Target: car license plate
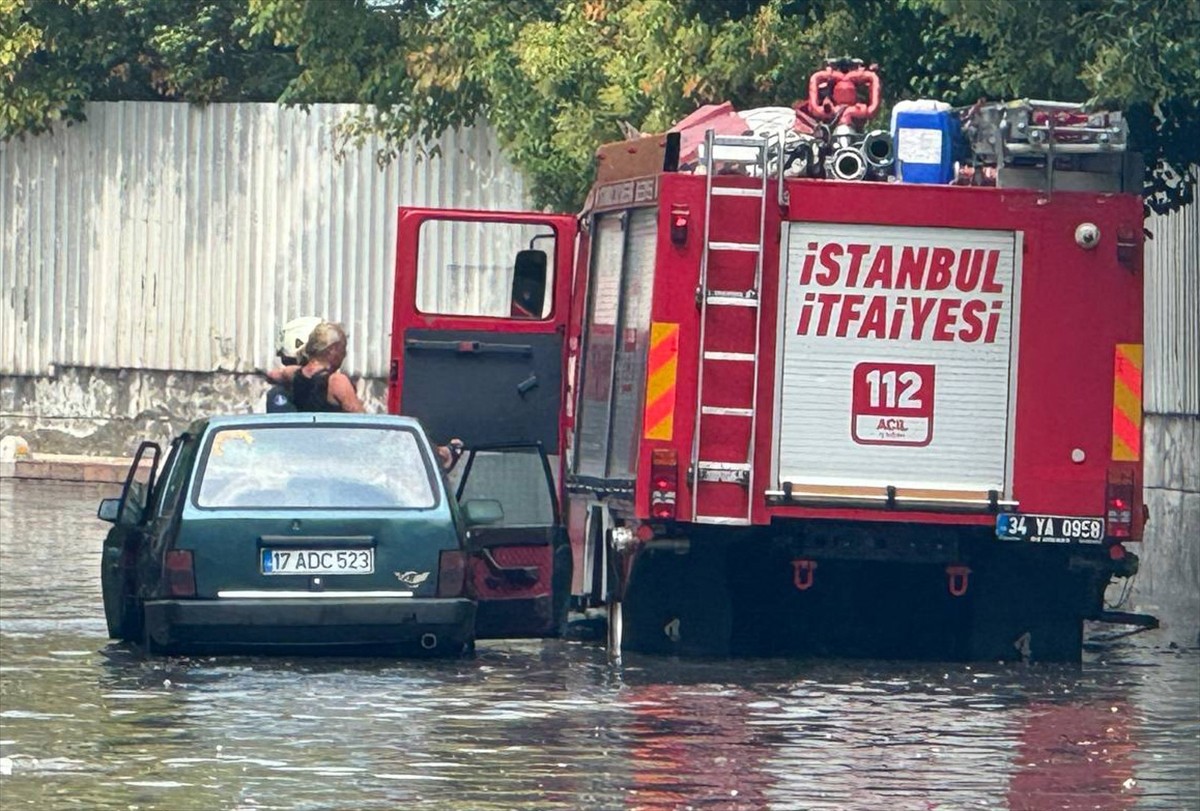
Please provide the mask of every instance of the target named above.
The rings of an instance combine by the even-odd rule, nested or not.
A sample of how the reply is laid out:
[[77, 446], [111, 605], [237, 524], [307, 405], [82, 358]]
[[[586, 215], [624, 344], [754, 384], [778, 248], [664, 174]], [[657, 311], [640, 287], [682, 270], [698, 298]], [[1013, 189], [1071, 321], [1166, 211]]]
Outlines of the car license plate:
[[306, 575], [357, 574], [370, 574], [374, 572], [374, 548], [329, 550], [311, 549], [281, 549], [263, 548], [260, 553], [261, 570], [264, 575], [277, 575], [300, 574]]
[[1105, 523], [1103, 518], [1022, 514], [1003, 514], [996, 517], [996, 537], [1005, 540], [1050, 543], [1102, 543], [1105, 536]]

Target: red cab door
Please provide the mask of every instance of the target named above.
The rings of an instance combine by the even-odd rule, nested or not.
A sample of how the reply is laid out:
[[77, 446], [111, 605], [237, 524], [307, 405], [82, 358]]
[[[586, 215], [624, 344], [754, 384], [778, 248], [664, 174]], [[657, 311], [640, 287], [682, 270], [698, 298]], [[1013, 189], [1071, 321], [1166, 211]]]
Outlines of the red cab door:
[[577, 223], [572, 216], [537, 213], [400, 208], [399, 216], [388, 411], [418, 417], [436, 443], [460, 437], [467, 447], [506, 442], [539, 442], [557, 471], [563, 443], [564, 350]]

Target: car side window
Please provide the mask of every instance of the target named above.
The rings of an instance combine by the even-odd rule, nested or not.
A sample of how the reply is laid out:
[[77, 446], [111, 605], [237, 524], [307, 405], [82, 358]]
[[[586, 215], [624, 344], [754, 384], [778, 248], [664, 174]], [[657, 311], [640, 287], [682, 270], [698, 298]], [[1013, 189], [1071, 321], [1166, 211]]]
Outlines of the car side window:
[[459, 485], [459, 503], [476, 499], [499, 500], [504, 512], [503, 519], [492, 526], [517, 527], [548, 526], [555, 522], [555, 506], [541, 455], [536, 448], [516, 448], [499, 450], [481, 450], [474, 453], [464, 482]]

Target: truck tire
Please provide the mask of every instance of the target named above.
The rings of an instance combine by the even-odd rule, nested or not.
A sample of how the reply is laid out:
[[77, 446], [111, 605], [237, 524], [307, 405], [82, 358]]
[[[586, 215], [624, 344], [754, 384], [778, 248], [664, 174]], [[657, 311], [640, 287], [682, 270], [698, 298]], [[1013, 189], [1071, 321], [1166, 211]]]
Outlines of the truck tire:
[[623, 647], [626, 651], [701, 656], [727, 656], [731, 650], [732, 614], [727, 577], [719, 550], [698, 550], [694, 548], [684, 556], [672, 551], [642, 551], [634, 561], [623, 603]]

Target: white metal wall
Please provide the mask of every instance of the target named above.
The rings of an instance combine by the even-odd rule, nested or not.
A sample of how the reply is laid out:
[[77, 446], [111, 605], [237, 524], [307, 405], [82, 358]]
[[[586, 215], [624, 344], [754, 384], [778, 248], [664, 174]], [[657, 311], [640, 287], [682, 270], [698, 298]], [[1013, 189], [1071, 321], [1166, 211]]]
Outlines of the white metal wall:
[[1145, 242], [1146, 279], [1144, 407], [1147, 412], [1156, 414], [1200, 416], [1200, 204], [1193, 204], [1183, 210], [1164, 216], [1152, 216], [1146, 223], [1154, 238]]
[[219, 104], [201, 108], [169, 102], [90, 103], [86, 122], [0, 147], [0, 374], [47, 374], [56, 365], [108, 368], [248, 371], [272, 365], [275, 330], [290, 317], [313, 314], [344, 322], [352, 336], [347, 370], [379, 377], [387, 371], [395, 249], [396, 207], [401, 204], [492, 209], [522, 209], [526, 199], [522, 178], [501, 155], [493, 133], [483, 127], [448, 133], [436, 144], [437, 158], [413, 143], [382, 170], [376, 163], [377, 140], [339, 155], [333, 127], [352, 105], [315, 105], [307, 112], [271, 104]]

